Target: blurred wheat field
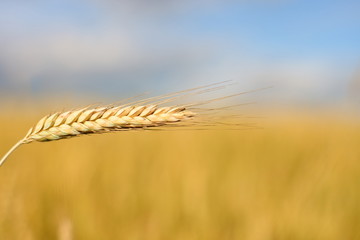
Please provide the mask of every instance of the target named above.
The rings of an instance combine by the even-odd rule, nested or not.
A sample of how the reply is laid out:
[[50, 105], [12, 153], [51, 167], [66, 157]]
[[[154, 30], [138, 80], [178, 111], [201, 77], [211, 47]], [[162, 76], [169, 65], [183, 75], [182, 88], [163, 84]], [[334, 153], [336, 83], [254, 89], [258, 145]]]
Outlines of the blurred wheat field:
[[[164, 239], [210, 239], [246, 239], [250, 240], [271, 239], [360, 239], [360, 150], [358, 146], [360, 135], [360, 125], [340, 120], [330, 120], [326, 117], [309, 121], [306, 117], [301, 118], [285, 118], [269, 123], [261, 130], [225, 131], [218, 130], [204, 131], [161, 131], [157, 132], [135, 131], [79, 138], [47, 143], [35, 143], [23, 146], [14, 153], [0, 170], [0, 239], [57, 239], [61, 240], [78, 239], [143, 239], [147, 240]], [[0, 154], [5, 153], [12, 144], [22, 137], [34, 122], [32, 118], [21, 120], [22, 116], [12, 117], [1, 115], [1, 133]]]

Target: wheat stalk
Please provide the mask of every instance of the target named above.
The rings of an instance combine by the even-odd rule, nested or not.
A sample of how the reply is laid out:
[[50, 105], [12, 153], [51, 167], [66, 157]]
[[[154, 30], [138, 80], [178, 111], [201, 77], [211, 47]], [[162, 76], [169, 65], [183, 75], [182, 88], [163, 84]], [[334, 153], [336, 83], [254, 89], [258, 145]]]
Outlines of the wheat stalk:
[[39, 142], [54, 141], [88, 134], [103, 133], [126, 130], [137, 129], [142, 129], [167, 125], [191, 119], [195, 116], [194, 112], [188, 110], [184, 107], [179, 106], [165, 107], [159, 107], [156, 105], [144, 105], [142, 106], [126, 106], [108, 107], [86, 108], [78, 110], [63, 112], [58, 112], [44, 117], [32, 128], [28, 132], [25, 137], [13, 146], [0, 161], [0, 167], [10, 154], [20, 145], [30, 143], [35, 141]]
[[[29, 130], [25, 137], [16, 143], [3, 157], [0, 161], [0, 167], [14, 150], [16, 150], [19, 146], [33, 142], [42, 142], [59, 140], [79, 136], [91, 134], [98, 134], [110, 132], [137, 129], [144, 129], [162, 126], [166, 126], [182, 121], [192, 119], [196, 114], [185, 107], [178, 106], [164, 107], [159, 107], [159, 105], [166, 103], [191, 94], [197, 94], [215, 89], [210, 86], [225, 84], [227, 81], [217, 83], [185, 90], [156, 97], [154, 97], [118, 106], [102, 107], [90, 108], [88, 107], [77, 110], [64, 112], [57, 112], [44, 117], [33, 127]], [[199, 92], [195, 91], [200, 89], [206, 89]]]
[[[185, 105], [168, 106], [164, 107], [160, 105], [174, 101], [184, 97], [211, 92], [225, 87], [227, 83], [232, 81], [224, 81], [177, 92], [128, 103], [126, 105], [99, 107], [92, 108], [88, 107], [76, 110], [63, 112], [57, 112], [44, 117], [32, 128], [28, 132], [25, 137], [15, 144], [3, 157], [0, 161], [0, 167], [11, 153], [21, 145], [30, 143], [35, 141], [40, 142], [53, 141], [91, 134], [99, 134], [111, 132], [138, 129], [146, 129], [163, 126], [168, 126], [194, 119], [197, 115], [195, 112], [204, 113], [200, 110], [211, 111], [217, 110], [225, 108], [217, 108], [208, 109], [194, 108], [195, 106], [208, 104], [213, 102], [240, 95], [265, 89], [266, 88], [243, 92], [218, 98], [202, 101]], [[201, 124], [201, 122], [194, 122], [195, 126]]]

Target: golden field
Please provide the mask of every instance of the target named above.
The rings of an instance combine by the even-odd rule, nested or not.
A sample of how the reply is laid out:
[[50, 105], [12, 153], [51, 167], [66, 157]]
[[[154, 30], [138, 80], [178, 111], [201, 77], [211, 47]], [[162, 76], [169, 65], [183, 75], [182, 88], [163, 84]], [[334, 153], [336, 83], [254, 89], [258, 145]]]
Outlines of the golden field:
[[[0, 240], [58, 239], [63, 240], [77, 239], [96, 240], [102, 239], [151, 240], [213, 240], [240, 239], [244, 240], [279, 239], [360, 239], [360, 124], [344, 119], [335, 119], [329, 116], [308, 117], [304, 115], [295, 117], [286, 116], [262, 122], [263, 129], [253, 130], [222, 131], [218, 129], [209, 131], [136, 131], [77, 138], [47, 143], [34, 143], [20, 147], [0, 169]], [[3, 114], [0, 119], [1, 133], [0, 154], [4, 154], [33, 125], [36, 118]]]

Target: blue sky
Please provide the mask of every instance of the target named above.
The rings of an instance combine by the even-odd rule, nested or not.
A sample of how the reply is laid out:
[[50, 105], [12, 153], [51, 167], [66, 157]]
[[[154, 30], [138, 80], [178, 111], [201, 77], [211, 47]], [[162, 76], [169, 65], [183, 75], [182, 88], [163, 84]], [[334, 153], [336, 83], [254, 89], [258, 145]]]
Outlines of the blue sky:
[[260, 0], [250, 1], [196, 1], [125, 1], [101, 0], [45, 1], [5, 1], [0, 2], [0, 75], [0, 93], [17, 92], [40, 95], [46, 92], [69, 93], [73, 95], [97, 93], [115, 98], [119, 95], [145, 91], [156, 85], [159, 91], [169, 91], [209, 82], [233, 79], [240, 81], [239, 87], [248, 88], [271, 84], [275, 84], [279, 90], [279, 94], [289, 101], [336, 101], [345, 96], [346, 89], [360, 68], [360, 2], [347, 0], [311, 1]]

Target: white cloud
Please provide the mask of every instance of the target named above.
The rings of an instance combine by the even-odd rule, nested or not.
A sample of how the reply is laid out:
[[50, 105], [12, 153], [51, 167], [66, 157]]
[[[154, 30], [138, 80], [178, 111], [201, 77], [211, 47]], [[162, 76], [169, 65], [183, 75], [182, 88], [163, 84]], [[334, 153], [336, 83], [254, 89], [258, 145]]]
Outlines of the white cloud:
[[44, 71], [59, 69], [66, 71], [87, 71], [90, 69], [110, 69], [119, 66], [125, 67], [128, 63], [132, 61], [131, 56], [136, 55], [136, 47], [132, 44], [130, 40], [115, 34], [107, 33], [101, 36], [96, 36], [96, 33], [86, 34], [67, 31], [68, 32], [39, 36], [26, 36], [26, 40], [20, 39], [2, 44], [1, 50], [2, 54], [0, 57], [2, 63], [6, 65], [5, 69], [8, 71], [13, 80], [29, 81], [35, 74], [40, 74]]

